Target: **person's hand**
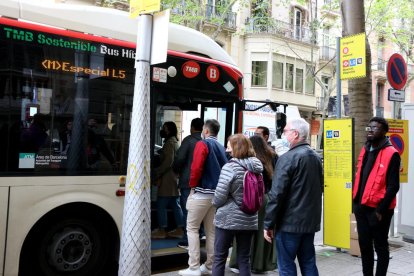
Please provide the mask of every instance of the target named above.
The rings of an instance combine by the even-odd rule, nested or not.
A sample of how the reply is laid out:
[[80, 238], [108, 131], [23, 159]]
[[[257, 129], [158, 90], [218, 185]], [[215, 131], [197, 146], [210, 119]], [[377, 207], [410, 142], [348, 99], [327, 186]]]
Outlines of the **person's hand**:
[[376, 216], [379, 222], [380, 221], [382, 220], [382, 214], [381, 214], [377, 212], [376, 211]]
[[273, 237], [274, 239], [274, 234], [273, 229], [264, 229], [264, 238], [267, 242], [272, 243]]

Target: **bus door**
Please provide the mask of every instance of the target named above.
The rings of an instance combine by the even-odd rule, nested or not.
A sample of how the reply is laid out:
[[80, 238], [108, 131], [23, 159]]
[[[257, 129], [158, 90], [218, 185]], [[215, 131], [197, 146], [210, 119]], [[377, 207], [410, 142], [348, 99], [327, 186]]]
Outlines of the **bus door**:
[[234, 103], [229, 103], [223, 102], [225, 103], [201, 103], [201, 119], [204, 121], [210, 119], [216, 119], [220, 124], [220, 130], [218, 136], [218, 140], [222, 145], [226, 147], [227, 139], [233, 132], [235, 124], [234, 107]]

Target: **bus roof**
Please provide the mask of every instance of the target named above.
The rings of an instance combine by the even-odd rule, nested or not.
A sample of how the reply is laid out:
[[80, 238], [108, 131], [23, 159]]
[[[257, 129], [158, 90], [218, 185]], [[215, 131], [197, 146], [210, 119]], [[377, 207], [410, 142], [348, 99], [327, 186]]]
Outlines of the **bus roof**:
[[[137, 20], [129, 18], [129, 13], [113, 9], [90, 6], [47, 3], [48, 4], [33, 3], [28, 0], [0, 0], [0, 15], [18, 19], [77, 31], [90, 34], [133, 42], [136, 43], [137, 25]], [[216, 42], [207, 36], [195, 30], [175, 24], [169, 23], [168, 45], [167, 49], [185, 53], [199, 53], [205, 56], [236, 66], [233, 60], [223, 48], [219, 46]]]

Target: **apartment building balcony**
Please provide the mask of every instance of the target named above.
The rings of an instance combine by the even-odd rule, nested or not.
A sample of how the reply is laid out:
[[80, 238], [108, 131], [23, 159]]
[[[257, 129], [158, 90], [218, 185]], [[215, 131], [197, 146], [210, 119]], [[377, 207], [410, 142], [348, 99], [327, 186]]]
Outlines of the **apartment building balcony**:
[[[236, 19], [237, 13], [231, 12], [221, 12], [221, 8], [213, 5], [206, 4], [203, 13], [200, 17], [204, 17], [205, 22], [210, 24], [217, 25], [221, 25], [225, 28], [229, 29], [236, 30]], [[185, 16], [187, 11], [182, 5], [178, 5], [171, 9], [171, 13], [176, 15], [180, 15]], [[193, 16], [197, 16], [195, 13]], [[163, 8], [168, 8], [167, 6]]]
[[219, 24], [223, 22], [225, 28], [236, 29], [236, 19], [237, 13], [233, 12], [223, 12], [219, 10], [221, 9], [213, 5], [206, 4], [205, 15], [206, 18], [209, 23], [214, 23]]
[[384, 60], [380, 58], [378, 58], [376, 63], [372, 63], [372, 70], [379, 71], [385, 71], [386, 69], [386, 65], [388, 63]]
[[331, 61], [331, 60], [335, 61], [336, 54], [336, 50], [334, 47], [324, 46], [320, 46], [319, 51], [319, 57], [321, 61]]
[[247, 18], [245, 25], [246, 25], [246, 34], [269, 34], [277, 36], [291, 39], [306, 43], [314, 43], [316, 40], [316, 38], [312, 38], [310, 29], [305, 27], [299, 26], [292, 24], [279, 20], [271, 18]]

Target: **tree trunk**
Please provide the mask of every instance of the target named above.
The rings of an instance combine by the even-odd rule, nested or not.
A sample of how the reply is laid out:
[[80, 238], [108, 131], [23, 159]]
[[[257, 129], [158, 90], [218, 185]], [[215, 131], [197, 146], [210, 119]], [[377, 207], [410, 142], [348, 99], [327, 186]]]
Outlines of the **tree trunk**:
[[[348, 89], [349, 101], [350, 115], [354, 120], [355, 124], [354, 133], [354, 162], [357, 157], [362, 146], [366, 140], [365, 126], [367, 125], [369, 120], [373, 116], [372, 95], [371, 66], [371, 53], [368, 39], [366, 39], [366, 76], [367, 77], [348, 81]], [[342, 23], [343, 29], [343, 37], [360, 33], [365, 33], [364, 1], [358, 0], [342, 0], [341, 3]]]

